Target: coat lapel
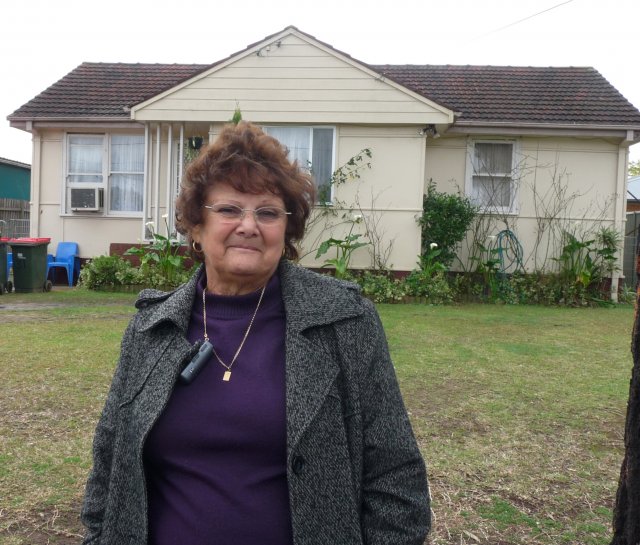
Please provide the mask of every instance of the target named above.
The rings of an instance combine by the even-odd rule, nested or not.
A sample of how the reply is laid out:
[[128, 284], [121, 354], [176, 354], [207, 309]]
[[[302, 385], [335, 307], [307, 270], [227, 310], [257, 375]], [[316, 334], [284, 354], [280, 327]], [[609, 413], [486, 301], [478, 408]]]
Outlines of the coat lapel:
[[280, 267], [280, 274], [286, 317], [286, 397], [288, 453], [290, 455], [304, 432], [322, 405], [340, 369], [339, 363], [333, 355], [327, 344], [331, 338], [312, 333], [314, 329], [325, 328], [338, 321], [360, 315], [363, 311], [356, 287], [312, 272], [283, 261]]

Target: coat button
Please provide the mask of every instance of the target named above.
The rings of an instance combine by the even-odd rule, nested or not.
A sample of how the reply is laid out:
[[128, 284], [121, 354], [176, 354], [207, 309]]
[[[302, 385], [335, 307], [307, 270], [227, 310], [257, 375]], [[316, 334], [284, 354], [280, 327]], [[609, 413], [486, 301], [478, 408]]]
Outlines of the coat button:
[[292, 469], [295, 474], [300, 474], [304, 468], [305, 464], [305, 459], [301, 456], [297, 455], [293, 457], [291, 465]]

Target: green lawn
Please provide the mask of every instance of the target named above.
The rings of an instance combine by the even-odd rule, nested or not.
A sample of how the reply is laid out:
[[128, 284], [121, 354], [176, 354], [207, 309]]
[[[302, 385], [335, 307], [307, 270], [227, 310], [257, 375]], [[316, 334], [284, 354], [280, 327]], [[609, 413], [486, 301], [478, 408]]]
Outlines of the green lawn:
[[[632, 360], [629, 351], [633, 312], [632, 307], [580, 309], [478, 305], [435, 307], [415, 305], [380, 305], [380, 310], [408, 409], [429, 469], [435, 515], [431, 544], [605, 544], [609, 543], [611, 511], [623, 449], [622, 438]], [[119, 348], [120, 337], [133, 310], [134, 295], [99, 293], [56, 289], [50, 293], [0, 296], [0, 544], [77, 543], [81, 530], [77, 514], [89, 465], [93, 428], [104, 400]]]

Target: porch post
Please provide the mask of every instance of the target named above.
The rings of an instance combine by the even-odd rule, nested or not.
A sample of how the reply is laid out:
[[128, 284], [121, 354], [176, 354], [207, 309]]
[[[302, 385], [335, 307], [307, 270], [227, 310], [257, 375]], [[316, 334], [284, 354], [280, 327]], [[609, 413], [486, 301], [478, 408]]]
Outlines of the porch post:
[[[166, 196], [165, 213], [167, 216], [166, 226], [167, 230], [166, 236], [170, 238], [169, 215], [172, 205], [172, 189], [173, 185], [172, 181], [173, 173], [172, 165], [173, 153], [173, 125], [171, 122], [168, 127], [167, 154], [167, 164], [166, 187]], [[160, 228], [158, 224], [158, 229]]]
[[159, 192], [160, 170], [161, 146], [161, 123], [158, 123], [156, 130], [156, 141], [155, 174], [153, 182], [154, 200], [154, 204], [155, 208], [153, 216], [154, 220], [154, 227], [157, 231], [159, 223]]
[[145, 121], [144, 144], [144, 163], [143, 186], [143, 204], [142, 208], [143, 212], [142, 216], [141, 235], [140, 239], [144, 241], [146, 232], [146, 222], [149, 215], [148, 211], [149, 199], [150, 172], [151, 166], [151, 143], [150, 138], [149, 123]]

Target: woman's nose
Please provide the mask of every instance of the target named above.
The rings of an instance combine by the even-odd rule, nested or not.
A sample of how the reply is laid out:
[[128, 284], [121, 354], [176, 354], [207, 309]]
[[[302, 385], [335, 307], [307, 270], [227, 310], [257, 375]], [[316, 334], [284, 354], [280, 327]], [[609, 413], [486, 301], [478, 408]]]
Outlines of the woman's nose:
[[237, 228], [238, 232], [247, 233], [258, 233], [258, 225], [253, 212], [249, 210], [245, 210], [243, 216], [240, 221]]

